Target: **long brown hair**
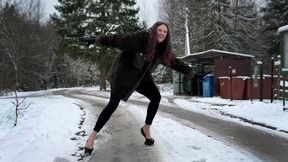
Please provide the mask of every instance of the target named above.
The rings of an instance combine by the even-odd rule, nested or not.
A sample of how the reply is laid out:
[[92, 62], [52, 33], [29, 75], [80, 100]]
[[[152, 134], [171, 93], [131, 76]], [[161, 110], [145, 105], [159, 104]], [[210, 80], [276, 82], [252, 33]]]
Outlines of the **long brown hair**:
[[150, 62], [151, 61], [155, 58], [156, 53], [155, 49], [157, 45], [157, 30], [158, 26], [163, 25], [164, 25], [168, 28], [166, 37], [163, 42], [160, 43], [163, 44], [164, 49], [163, 51], [164, 53], [160, 55], [163, 55], [163, 60], [165, 64], [169, 66], [171, 62], [172, 61], [173, 61], [174, 56], [172, 53], [171, 46], [170, 33], [169, 28], [167, 23], [158, 21], [148, 30], [150, 30], [149, 41], [148, 39], [148, 44], [145, 56], [146, 60]]

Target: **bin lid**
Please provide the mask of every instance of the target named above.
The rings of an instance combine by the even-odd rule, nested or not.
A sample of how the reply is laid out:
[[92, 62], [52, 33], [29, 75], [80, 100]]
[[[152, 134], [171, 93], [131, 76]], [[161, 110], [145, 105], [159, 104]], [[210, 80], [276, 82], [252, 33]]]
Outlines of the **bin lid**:
[[214, 75], [212, 74], [207, 74], [202, 78], [204, 79], [208, 77], [214, 77]]

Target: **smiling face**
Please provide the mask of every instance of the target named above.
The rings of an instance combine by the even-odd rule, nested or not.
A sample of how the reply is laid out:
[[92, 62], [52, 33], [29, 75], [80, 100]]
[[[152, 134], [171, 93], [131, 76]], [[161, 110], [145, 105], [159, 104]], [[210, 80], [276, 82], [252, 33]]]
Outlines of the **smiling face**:
[[166, 25], [163, 24], [163, 25], [158, 26], [157, 29], [157, 42], [160, 43], [164, 41], [167, 35], [168, 29], [166, 26]]

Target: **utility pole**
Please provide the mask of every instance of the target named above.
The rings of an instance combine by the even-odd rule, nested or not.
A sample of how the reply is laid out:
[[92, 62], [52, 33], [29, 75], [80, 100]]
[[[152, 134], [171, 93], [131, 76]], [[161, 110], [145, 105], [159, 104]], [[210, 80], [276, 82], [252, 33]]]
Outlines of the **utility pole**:
[[189, 10], [186, 6], [185, 11], [185, 15], [186, 13], [185, 18], [185, 30], [186, 28], [185, 33], [185, 55], [189, 55], [190, 54], [190, 50], [189, 35], [188, 22], [188, 18], [189, 14], [188, 16]]
[[234, 34], [236, 34], [237, 24], [238, 8], [238, 0], [236, 0], [235, 9], [234, 15], [235, 13], [234, 22]]
[[2, 0], [0, 0], [0, 13], [2, 14], [3, 11], [1, 10], [3, 9], [2, 6]]

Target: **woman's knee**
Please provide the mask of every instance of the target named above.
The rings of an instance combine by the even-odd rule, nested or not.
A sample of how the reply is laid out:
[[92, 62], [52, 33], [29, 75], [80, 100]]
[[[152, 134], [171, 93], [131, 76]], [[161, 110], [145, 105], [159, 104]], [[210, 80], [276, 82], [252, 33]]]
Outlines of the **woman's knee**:
[[161, 97], [160, 93], [155, 93], [151, 99], [150, 100], [151, 102], [160, 103]]
[[108, 104], [109, 106], [114, 107], [118, 107], [120, 100], [117, 96], [113, 95], [111, 95], [110, 100]]
[[111, 100], [106, 107], [110, 109], [114, 109], [113, 110], [117, 108], [119, 104], [119, 102], [114, 102], [116, 101], [112, 102], [114, 101], [111, 102]]

